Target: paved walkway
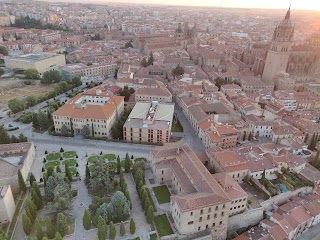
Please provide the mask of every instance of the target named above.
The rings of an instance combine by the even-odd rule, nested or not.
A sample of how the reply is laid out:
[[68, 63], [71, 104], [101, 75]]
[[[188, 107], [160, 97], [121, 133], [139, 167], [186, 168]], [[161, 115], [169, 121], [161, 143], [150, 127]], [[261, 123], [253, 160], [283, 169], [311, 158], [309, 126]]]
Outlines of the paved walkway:
[[129, 191], [132, 202], [132, 207], [131, 216], [134, 218], [136, 227], [136, 234], [131, 236], [132, 240], [133, 239], [138, 236], [139, 236], [141, 240], [148, 240], [149, 238], [150, 227], [146, 220], [143, 209], [142, 209], [140, 201], [133, 178], [131, 174], [125, 174], [125, 180], [128, 186]]

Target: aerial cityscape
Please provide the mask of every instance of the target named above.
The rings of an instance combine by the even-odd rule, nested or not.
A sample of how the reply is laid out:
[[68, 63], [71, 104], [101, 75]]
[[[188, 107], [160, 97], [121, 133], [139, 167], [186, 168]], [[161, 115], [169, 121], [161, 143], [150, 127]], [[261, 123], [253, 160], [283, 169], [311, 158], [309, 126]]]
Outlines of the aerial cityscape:
[[320, 240], [320, 3], [312, 0], [292, 1], [215, 0], [183, 1], [114, 0], [110, 1], [68, 0], [57, 1], [17, 0], [0, 0], [0, 240], [107, 240]]

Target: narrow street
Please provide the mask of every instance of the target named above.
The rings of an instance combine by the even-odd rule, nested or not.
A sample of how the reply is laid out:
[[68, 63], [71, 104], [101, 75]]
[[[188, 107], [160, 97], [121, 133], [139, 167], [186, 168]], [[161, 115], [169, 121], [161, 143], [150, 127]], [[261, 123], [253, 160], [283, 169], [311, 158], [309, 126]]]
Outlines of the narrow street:
[[183, 131], [184, 135], [183, 141], [189, 145], [193, 151], [198, 152], [204, 152], [205, 150], [205, 148], [203, 144], [199, 138], [198, 137], [195, 131], [192, 127], [183, 113], [180, 107], [176, 104], [175, 105], [175, 114], [177, 115], [178, 119], [183, 127], [184, 133]]

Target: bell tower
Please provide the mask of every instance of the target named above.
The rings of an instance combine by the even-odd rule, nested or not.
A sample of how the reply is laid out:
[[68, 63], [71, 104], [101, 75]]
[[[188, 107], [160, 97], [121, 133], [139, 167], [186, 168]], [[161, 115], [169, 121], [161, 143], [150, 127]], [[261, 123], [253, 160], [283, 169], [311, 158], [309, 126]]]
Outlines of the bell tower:
[[272, 42], [268, 50], [264, 68], [262, 76], [262, 81], [267, 82], [273, 82], [276, 75], [281, 72], [285, 72], [287, 67], [289, 57], [291, 49], [294, 32], [294, 27], [290, 19], [290, 6], [285, 17], [276, 27], [272, 38]]

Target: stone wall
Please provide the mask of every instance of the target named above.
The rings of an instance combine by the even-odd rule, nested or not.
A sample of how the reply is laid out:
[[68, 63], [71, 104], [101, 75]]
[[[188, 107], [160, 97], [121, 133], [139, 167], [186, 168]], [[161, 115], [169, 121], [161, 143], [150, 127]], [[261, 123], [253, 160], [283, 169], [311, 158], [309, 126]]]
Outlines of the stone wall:
[[228, 231], [235, 231], [241, 228], [243, 228], [247, 227], [251, 225], [255, 225], [259, 223], [263, 218], [263, 213], [264, 209], [261, 207], [259, 208], [248, 210], [240, 214], [239, 214], [229, 217], [228, 226]]
[[278, 206], [281, 205], [290, 199], [294, 197], [300, 195], [298, 194], [304, 195], [312, 193], [313, 189], [312, 187], [303, 187], [293, 191], [289, 191], [275, 196], [261, 203], [260, 203], [264, 210], [265, 211], [269, 211], [273, 209], [276, 204]]

